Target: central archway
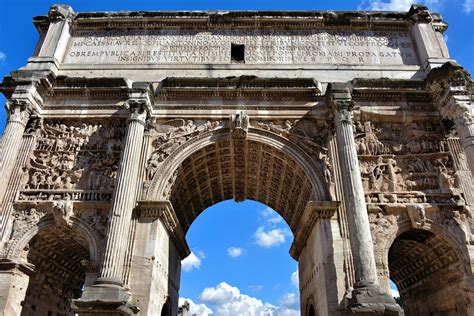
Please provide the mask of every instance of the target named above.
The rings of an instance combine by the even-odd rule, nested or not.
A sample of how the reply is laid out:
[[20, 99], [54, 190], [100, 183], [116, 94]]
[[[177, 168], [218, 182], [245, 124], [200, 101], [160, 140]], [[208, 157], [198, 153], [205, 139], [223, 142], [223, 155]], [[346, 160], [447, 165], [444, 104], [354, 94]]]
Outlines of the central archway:
[[[334, 263], [334, 248], [326, 246], [340, 239], [338, 223], [335, 214], [338, 203], [331, 201], [327, 172], [330, 167], [327, 149], [313, 141], [305, 131], [296, 130], [304, 136], [287, 133], [278, 133], [250, 126], [245, 134], [236, 136], [225, 126], [210, 131], [198, 132], [182, 143], [184, 137], [163, 143], [152, 154], [153, 158], [161, 157], [152, 176], [146, 175], [144, 198], [140, 203], [138, 225], [135, 238], [141, 240], [152, 234], [152, 244], [159, 244], [165, 251], [161, 253], [156, 252], [154, 246], [134, 251], [140, 258], [150, 256], [159, 262], [158, 268], [166, 272], [163, 278], [169, 280], [158, 289], [150, 291], [150, 295], [164, 295], [171, 299], [173, 314], [177, 309], [181, 265], [176, 263], [191, 253], [184, 237], [196, 218], [207, 208], [222, 201], [229, 200], [242, 201], [247, 199], [256, 201], [268, 206], [278, 213], [288, 225], [294, 237], [290, 252], [301, 268], [299, 274], [301, 307], [310, 298], [319, 303], [314, 308], [320, 313], [330, 313], [338, 308], [341, 297], [340, 289], [329, 288], [329, 280], [336, 278], [336, 270], [342, 268]], [[146, 308], [161, 311], [165, 303], [157, 305], [149, 301]], [[158, 151], [168, 145], [173, 150], [165, 153]], [[306, 285], [317, 277], [315, 287]], [[152, 224], [157, 217], [161, 220], [158, 226]], [[173, 132], [169, 132], [163, 136], [167, 139]], [[142, 300], [149, 300], [142, 296]]]
[[322, 174], [321, 167], [317, 162], [318, 157], [311, 157], [295, 144], [283, 137], [267, 131], [250, 128], [246, 139], [235, 139], [230, 137], [230, 129], [225, 128], [209, 132], [194, 138], [182, 145], [167, 159], [156, 174], [147, 195], [147, 200], [169, 200], [172, 204], [182, 228], [185, 233], [196, 217], [208, 207], [224, 200], [233, 199], [237, 201], [251, 199], [268, 205], [282, 216], [294, 233], [298, 225], [306, 205], [310, 201], [330, 201], [329, 186]]

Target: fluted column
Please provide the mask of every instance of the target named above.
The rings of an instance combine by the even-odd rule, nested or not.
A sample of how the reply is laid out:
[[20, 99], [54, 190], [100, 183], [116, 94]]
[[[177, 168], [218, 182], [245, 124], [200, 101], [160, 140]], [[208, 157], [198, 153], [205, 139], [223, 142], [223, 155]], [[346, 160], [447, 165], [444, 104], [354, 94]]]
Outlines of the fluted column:
[[96, 284], [110, 284], [123, 285], [122, 279], [125, 256], [127, 249], [130, 226], [132, 214], [136, 201], [136, 196], [138, 176], [140, 164], [140, 154], [144, 136], [145, 124], [150, 103], [149, 98], [135, 98], [127, 101], [130, 111], [124, 147], [120, 163], [117, 174], [116, 187], [111, 203], [111, 211], [105, 254], [104, 258]]
[[355, 272], [355, 284], [350, 296], [348, 314], [359, 313], [366, 315], [386, 315], [386, 312], [396, 316], [401, 312], [400, 307], [395, 303], [394, 299], [379, 286], [371, 233], [358, 159], [352, 124], [352, 111], [353, 103], [349, 89], [343, 84], [336, 83], [328, 86], [328, 101], [333, 113], [340, 169], [341, 173], [345, 207]]
[[440, 113], [442, 118], [450, 120], [455, 124], [459, 139], [461, 144], [464, 149], [469, 168], [474, 178], [474, 111], [472, 107], [471, 96], [468, 86], [471, 82], [470, 78], [470, 74], [459, 65], [453, 62], [449, 62], [440, 67], [431, 71], [427, 79], [427, 87], [433, 98], [435, 106]]
[[336, 137], [340, 162], [340, 167], [343, 178], [343, 187], [344, 193], [347, 198], [344, 200], [346, 209], [351, 241], [351, 248], [354, 259], [355, 269], [356, 286], [363, 284], [377, 284], [377, 274], [369, 223], [362, 181], [359, 166], [352, 124], [352, 102], [350, 94], [347, 88], [343, 88], [339, 91], [334, 91], [331, 105], [333, 109]]
[[10, 178], [22, 141], [22, 137], [31, 113], [30, 108], [25, 102], [16, 100], [9, 100], [7, 103], [7, 109], [9, 113], [8, 121], [2, 137], [0, 151], [0, 179], [3, 179], [0, 182], [0, 201], [3, 199], [9, 178]]

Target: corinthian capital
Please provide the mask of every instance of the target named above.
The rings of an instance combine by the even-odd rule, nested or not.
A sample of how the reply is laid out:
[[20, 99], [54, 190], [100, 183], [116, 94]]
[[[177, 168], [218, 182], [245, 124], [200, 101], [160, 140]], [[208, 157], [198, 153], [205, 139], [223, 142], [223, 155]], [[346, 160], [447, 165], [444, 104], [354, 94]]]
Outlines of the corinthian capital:
[[11, 99], [6, 102], [6, 107], [8, 114], [8, 122], [14, 122], [19, 123], [25, 126], [27, 123], [32, 112], [33, 112], [31, 104], [27, 100], [23, 99]]
[[352, 123], [352, 111], [354, 104], [349, 87], [344, 83], [334, 83], [328, 86], [327, 94], [327, 102], [334, 117], [336, 123]]
[[124, 107], [130, 111], [130, 120], [136, 120], [145, 123], [146, 119], [151, 115], [153, 103], [153, 91], [152, 87], [149, 83], [143, 82], [134, 82], [129, 92], [129, 96], [128, 100], [124, 103]]

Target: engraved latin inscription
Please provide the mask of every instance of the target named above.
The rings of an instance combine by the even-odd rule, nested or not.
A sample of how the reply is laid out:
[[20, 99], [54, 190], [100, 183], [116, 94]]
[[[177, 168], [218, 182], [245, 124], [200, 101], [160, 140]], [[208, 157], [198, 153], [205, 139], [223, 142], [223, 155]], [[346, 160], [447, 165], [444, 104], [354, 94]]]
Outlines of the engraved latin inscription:
[[204, 32], [171, 30], [141, 30], [137, 31], [75, 31], [69, 43], [63, 63], [144, 64], [190, 63], [195, 64], [217, 63], [222, 64], [231, 63], [231, 44], [245, 45], [245, 64], [358, 64], [367, 65], [378, 64], [391, 65], [414, 64], [418, 63], [410, 36], [405, 32], [343, 31], [322, 30], [308, 31], [267, 31], [237, 30]]

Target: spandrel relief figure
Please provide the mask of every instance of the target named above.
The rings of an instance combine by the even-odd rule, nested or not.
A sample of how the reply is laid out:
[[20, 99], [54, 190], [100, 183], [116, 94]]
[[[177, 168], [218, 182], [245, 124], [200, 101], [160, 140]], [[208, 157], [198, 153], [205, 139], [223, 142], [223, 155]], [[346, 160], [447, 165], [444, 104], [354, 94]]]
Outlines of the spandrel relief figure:
[[202, 133], [216, 129], [222, 126], [222, 122], [217, 120], [213, 121], [208, 120], [204, 121], [200, 120], [187, 120], [178, 118], [166, 121], [157, 121], [156, 119], [152, 119], [148, 126], [149, 131], [152, 138], [153, 139], [151, 143], [153, 149], [147, 161], [146, 171], [145, 176], [147, 181], [151, 180], [157, 171], [161, 163], [173, 152], [180, 146], [192, 138]]

